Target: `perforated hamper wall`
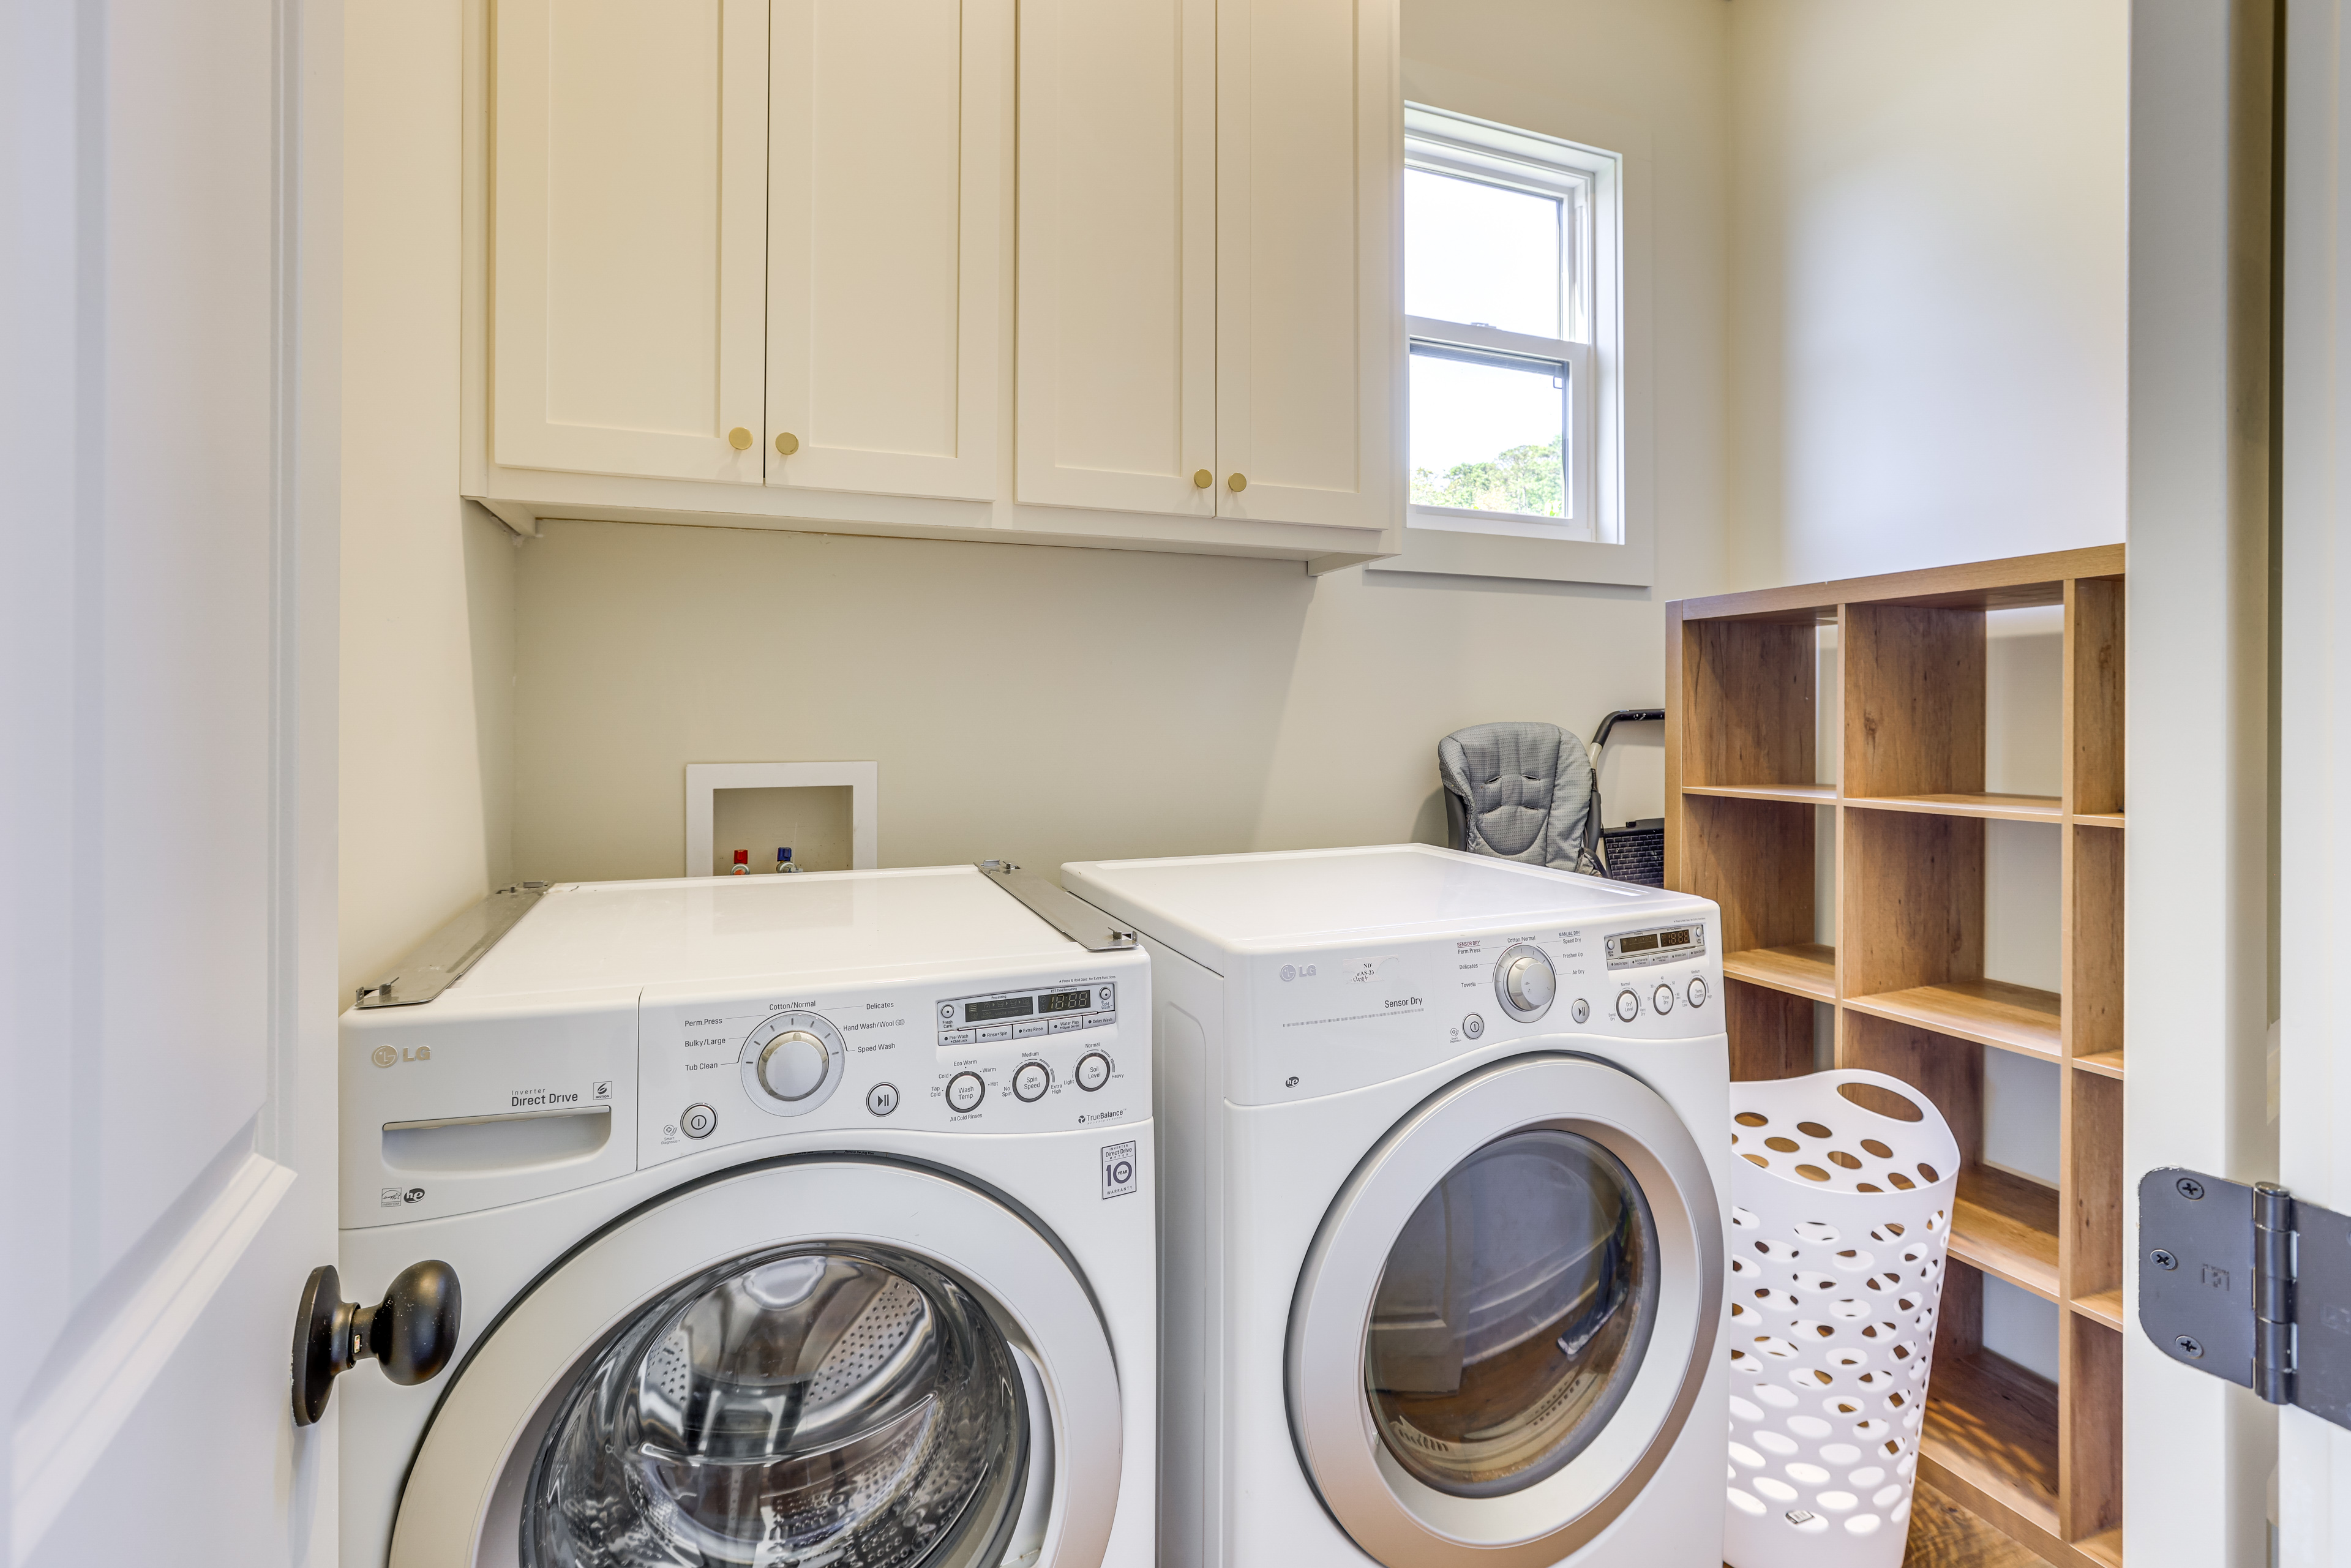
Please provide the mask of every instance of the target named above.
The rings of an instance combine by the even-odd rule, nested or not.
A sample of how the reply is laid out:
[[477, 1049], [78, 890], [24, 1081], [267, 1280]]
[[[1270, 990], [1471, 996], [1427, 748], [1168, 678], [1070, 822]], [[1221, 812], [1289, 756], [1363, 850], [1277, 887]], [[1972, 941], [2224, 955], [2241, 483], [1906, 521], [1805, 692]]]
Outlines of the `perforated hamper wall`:
[[[1729, 1249], [1731, 1396], [1726, 1558], [1738, 1568], [1896, 1568], [1903, 1557], [1960, 1153], [1946, 1123], [1921, 1093], [1884, 1073], [1845, 1071], [1731, 1084], [1735, 1162]], [[1836, 1092], [1846, 1083], [1870, 1084], [1895, 1092], [1923, 1113], [1907, 1122], [1864, 1109]]]

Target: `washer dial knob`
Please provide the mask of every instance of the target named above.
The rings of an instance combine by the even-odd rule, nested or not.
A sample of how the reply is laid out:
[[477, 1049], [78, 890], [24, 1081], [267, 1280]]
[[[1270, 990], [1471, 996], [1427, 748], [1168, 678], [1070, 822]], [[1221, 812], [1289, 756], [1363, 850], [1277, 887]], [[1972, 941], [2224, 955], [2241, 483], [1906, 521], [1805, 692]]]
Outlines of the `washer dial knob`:
[[946, 1098], [952, 1111], [960, 1113], [975, 1110], [985, 1097], [986, 1086], [983, 1080], [976, 1073], [967, 1071], [956, 1073], [946, 1084]]
[[773, 1097], [789, 1103], [805, 1100], [823, 1086], [831, 1062], [825, 1042], [813, 1033], [795, 1030], [776, 1036], [762, 1049], [757, 1067], [760, 1084]]
[[1620, 991], [1615, 1001], [1615, 1012], [1620, 1020], [1629, 1023], [1637, 1018], [1639, 1010], [1639, 1002], [1635, 994], [1628, 989]]
[[1556, 976], [1549, 957], [1538, 948], [1526, 944], [1515, 944], [1505, 950], [1496, 963], [1496, 984], [1498, 999], [1511, 1018], [1523, 1023], [1540, 1019], [1546, 1012], [1556, 994]]
[[1044, 1095], [1050, 1084], [1050, 1074], [1042, 1063], [1032, 1061], [1024, 1063], [1016, 1071], [1012, 1082], [1013, 1092], [1017, 1099], [1024, 1103], [1034, 1103]]
[[756, 1025], [744, 1039], [737, 1056], [738, 1077], [747, 1102], [765, 1114], [789, 1119], [812, 1113], [829, 1103], [846, 1077], [845, 1044], [835, 1026], [821, 1014], [809, 1009], [794, 1009], [771, 1013]]
[[1090, 1051], [1079, 1059], [1073, 1074], [1079, 1086], [1089, 1092], [1098, 1091], [1105, 1085], [1112, 1073], [1112, 1063], [1106, 1055], [1099, 1051]]

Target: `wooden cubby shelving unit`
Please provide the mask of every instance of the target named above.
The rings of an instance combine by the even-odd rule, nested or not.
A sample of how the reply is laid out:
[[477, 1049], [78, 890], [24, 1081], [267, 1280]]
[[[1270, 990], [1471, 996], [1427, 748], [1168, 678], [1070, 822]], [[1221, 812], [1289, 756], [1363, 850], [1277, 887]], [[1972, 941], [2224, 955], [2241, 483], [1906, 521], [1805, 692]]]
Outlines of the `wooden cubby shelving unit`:
[[[2123, 546], [1674, 602], [1667, 607], [1667, 883], [1719, 902], [1732, 1076], [1771, 1079], [1813, 1070], [1816, 1009], [1832, 1009], [1835, 1062], [1898, 1075], [1934, 1101], [1955, 1132], [1964, 1155], [1921, 1453], [1920, 1476], [2052, 1563], [2111, 1568], [2122, 1562], [2120, 1410], [2122, 1304]], [[2064, 607], [2060, 796], [1986, 793], [1987, 611], [2053, 604]], [[2052, 823], [2062, 844], [2057, 994], [1984, 977], [1986, 821]], [[2059, 1064], [2061, 1183], [2055, 1189], [1981, 1165], [1985, 1051], [2038, 1057]], [[1982, 1278], [1988, 1274], [2055, 1303], [2061, 1374], [2053, 1384], [1982, 1347]], [[1836, 627], [1840, 726], [1832, 759], [1819, 756], [1819, 627]], [[1835, 946], [1816, 942], [1816, 853], [1822, 831], [1833, 832]]]

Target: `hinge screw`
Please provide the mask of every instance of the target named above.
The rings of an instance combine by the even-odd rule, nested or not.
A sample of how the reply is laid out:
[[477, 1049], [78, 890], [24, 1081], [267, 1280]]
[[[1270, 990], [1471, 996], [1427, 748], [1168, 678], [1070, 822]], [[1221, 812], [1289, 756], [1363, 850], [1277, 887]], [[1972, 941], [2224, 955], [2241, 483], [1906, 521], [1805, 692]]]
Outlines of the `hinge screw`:
[[2181, 1177], [2176, 1184], [2177, 1189], [2183, 1197], [2191, 1200], [2200, 1199], [2204, 1196], [2205, 1190], [2202, 1183], [2192, 1177]]
[[2200, 1342], [2190, 1336], [2183, 1335], [2176, 1337], [2175, 1344], [2180, 1353], [2185, 1356], [2191, 1359], [2200, 1359], [2203, 1354], [2203, 1348]]
[[2167, 1270], [2176, 1270], [2178, 1266], [2178, 1258], [2168, 1249], [2158, 1248], [2150, 1253], [2150, 1261], [2158, 1268]]

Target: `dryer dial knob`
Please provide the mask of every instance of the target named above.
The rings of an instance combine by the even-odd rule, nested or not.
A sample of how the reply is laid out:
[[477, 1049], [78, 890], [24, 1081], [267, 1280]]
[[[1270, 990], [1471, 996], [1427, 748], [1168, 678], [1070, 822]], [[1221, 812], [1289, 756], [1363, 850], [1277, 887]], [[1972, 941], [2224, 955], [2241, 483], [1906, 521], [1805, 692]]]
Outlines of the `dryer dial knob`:
[[1615, 1011], [1620, 1020], [1630, 1023], [1639, 1016], [1639, 1001], [1635, 993], [1629, 989], [1619, 992], [1615, 1003]]
[[1505, 971], [1505, 984], [1510, 998], [1520, 1011], [1539, 1012], [1547, 1008], [1554, 997], [1555, 975], [1550, 961], [1539, 953], [1522, 954], [1511, 961]]
[[771, 1096], [789, 1103], [806, 1099], [823, 1086], [831, 1063], [824, 1040], [804, 1030], [792, 1030], [777, 1036], [765, 1046], [758, 1059], [758, 1074], [761, 1085]]

